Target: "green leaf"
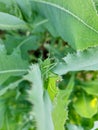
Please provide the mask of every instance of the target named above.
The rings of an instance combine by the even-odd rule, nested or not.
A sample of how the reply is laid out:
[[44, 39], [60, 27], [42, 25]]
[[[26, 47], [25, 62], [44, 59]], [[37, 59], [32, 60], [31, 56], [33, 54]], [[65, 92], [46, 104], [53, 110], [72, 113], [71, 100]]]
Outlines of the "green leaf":
[[93, 0], [95, 8], [96, 8], [97, 14], [98, 12], [98, 0]]
[[[92, 1], [90, 0], [77, 0], [79, 1], [73, 0], [65, 0], [67, 1], [62, 0], [58, 1], [59, 0], [31, 0], [32, 5], [33, 9], [37, 11], [49, 20], [53, 26], [53, 27], [62, 38], [66, 41], [75, 49], [81, 50], [98, 45], [98, 18], [95, 8], [94, 10], [94, 5]], [[81, 4], [81, 9], [80, 7]]]
[[9, 0], [3, 1], [5, 0], [0, 0], [0, 12], [4, 12], [8, 13], [11, 8], [11, 6], [13, 2], [13, 0]]
[[81, 117], [90, 118], [97, 113], [97, 107], [98, 101], [97, 103], [97, 98], [95, 97], [90, 96], [83, 93], [79, 96], [78, 96], [76, 100], [73, 104], [74, 107], [76, 111]]
[[32, 11], [31, 6], [29, 0], [25, 0], [19, 1], [21, 0], [16, 0], [17, 3], [21, 9], [25, 18], [29, 20], [30, 20], [31, 14], [32, 16]]
[[67, 108], [69, 103], [69, 98], [73, 89], [74, 83], [74, 77], [72, 74], [72, 76], [68, 84], [68, 85], [65, 90], [59, 90], [57, 96], [55, 97], [54, 104], [53, 103], [54, 107], [52, 113], [54, 125], [55, 130], [61, 130], [59, 129], [64, 130], [64, 126], [66, 119], [67, 121], [68, 116], [68, 112]]
[[18, 75], [16, 76], [23, 74], [27, 72], [28, 64], [26, 61], [22, 60], [21, 55], [16, 52], [15, 51], [12, 55], [8, 55], [7, 56], [6, 51], [4, 47], [4, 45], [0, 44], [0, 85], [7, 80], [10, 76], [13, 76]]
[[22, 80], [19, 80], [15, 82], [10, 84], [5, 87], [3, 86], [2, 90], [1, 88], [0, 91], [0, 96], [1, 96], [7, 93], [8, 89], [9, 90], [15, 89]]
[[10, 54], [18, 47], [16, 46], [20, 46], [19, 45], [25, 38], [20, 36], [12, 35], [7, 35], [9, 34], [5, 35], [4, 44], [8, 54]]
[[9, 30], [22, 29], [27, 29], [27, 26], [25, 22], [17, 17], [9, 14], [8, 13], [0, 12], [0, 29], [3, 30]]
[[29, 36], [22, 41], [20, 43], [17, 47], [18, 48], [20, 48], [22, 53], [22, 57], [26, 59], [27, 56], [28, 58], [28, 51], [34, 51], [38, 49], [41, 45], [40, 40], [41, 42], [41, 37], [40, 36], [32, 35], [34, 36]]
[[54, 67], [53, 72], [57, 74], [61, 75], [65, 74], [70, 71], [74, 71], [89, 70], [98, 70], [98, 57], [97, 59], [98, 51], [98, 47], [93, 47], [95, 48], [88, 49], [84, 51], [80, 52], [82, 51], [78, 51], [77, 53], [69, 54], [65, 57], [63, 59], [64, 62], [60, 62]]
[[19, 17], [22, 18], [22, 15], [20, 10], [15, 0], [9, 0], [3, 1], [5, 0], [0, 0], [0, 12], [3, 12], [11, 14]]
[[35, 64], [36, 65], [32, 65], [30, 70], [29, 71], [28, 75], [24, 76], [24, 79], [29, 81], [31, 84], [31, 88], [32, 89], [28, 90], [28, 101], [30, 101], [30, 102], [33, 106], [32, 110], [33, 109], [34, 110], [30, 113], [32, 114], [32, 112], [33, 112], [35, 116], [36, 126], [37, 130], [54, 130], [53, 127], [52, 119], [51, 114], [51, 103], [47, 92], [44, 90], [42, 77], [41, 76], [41, 72], [39, 66]]
[[5, 102], [0, 100], [0, 118], [1, 116], [0, 121], [0, 130], [2, 128], [4, 121], [5, 116], [3, 115], [5, 115], [6, 107]]
[[44, 23], [44, 27], [49, 31], [52, 36], [56, 38], [56, 37], [60, 37], [59, 36], [58, 32], [54, 29], [52, 25], [48, 20], [48, 18], [46, 23]]
[[81, 87], [89, 94], [96, 96], [98, 96], [98, 80], [97, 79], [95, 80], [86, 82], [82, 82]]

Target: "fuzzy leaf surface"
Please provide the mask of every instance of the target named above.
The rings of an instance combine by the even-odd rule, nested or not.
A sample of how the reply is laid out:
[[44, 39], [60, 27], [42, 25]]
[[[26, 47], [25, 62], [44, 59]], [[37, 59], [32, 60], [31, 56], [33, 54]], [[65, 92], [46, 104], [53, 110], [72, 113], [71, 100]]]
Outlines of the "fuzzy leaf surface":
[[54, 67], [53, 71], [58, 74], [61, 75], [65, 74], [70, 71], [74, 71], [89, 70], [98, 70], [98, 57], [97, 59], [98, 51], [98, 47], [95, 47], [95, 48], [84, 50], [86, 51], [80, 51], [76, 53], [70, 54], [69, 54], [65, 57], [63, 59], [64, 62], [60, 62]]
[[5, 51], [4, 45], [0, 45], [0, 84], [1, 84], [5, 81], [11, 76], [17, 76], [23, 74], [27, 72], [28, 64], [28, 63], [21, 58], [20, 54], [16, 53], [11, 54], [13, 55], [7, 55], [6, 53], [6, 49]]
[[26, 23], [22, 20], [15, 16], [8, 14], [9, 13], [0, 12], [0, 29], [3, 30], [9, 30], [22, 29], [26, 29], [27, 27]]
[[48, 94], [45, 90], [44, 92], [43, 83], [43, 81], [41, 76], [41, 72], [39, 66], [35, 64], [36, 65], [32, 65], [30, 70], [28, 74], [29, 75], [24, 76], [24, 79], [29, 81], [30, 83], [31, 81], [31, 90], [28, 91], [28, 101], [32, 102], [30, 103], [34, 105], [33, 108], [33, 113], [35, 114], [36, 126], [37, 130], [54, 130], [52, 121], [51, 112], [51, 102]]
[[[92, 0], [71, 0], [35, 0], [31, 0], [32, 6], [32, 7], [42, 15], [48, 19], [51, 23], [53, 27], [59, 35], [60, 36], [71, 45], [74, 49], [81, 50], [98, 45], [98, 16], [95, 9], [94, 4]], [[80, 7], [81, 4], [81, 9]]]
[[65, 90], [58, 90], [57, 96], [55, 97], [54, 102], [54, 107], [52, 113], [54, 125], [55, 130], [60, 130], [60, 129], [64, 130], [64, 126], [66, 119], [67, 121], [68, 115], [68, 110], [67, 110], [69, 102], [69, 98], [71, 93], [73, 89], [74, 83], [73, 78], [74, 80], [74, 78], [73, 74], [70, 80], [68, 85]]

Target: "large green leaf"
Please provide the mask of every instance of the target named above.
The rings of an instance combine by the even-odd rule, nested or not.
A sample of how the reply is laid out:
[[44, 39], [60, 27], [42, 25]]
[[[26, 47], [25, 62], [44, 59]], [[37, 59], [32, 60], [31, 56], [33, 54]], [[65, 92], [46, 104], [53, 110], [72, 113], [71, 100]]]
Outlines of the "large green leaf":
[[73, 89], [74, 83], [74, 76], [72, 75], [71, 79], [69, 81], [68, 85], [65, 90], [58, 90], [57, 96], [55, 98], [54, 103], [54, 107], [52, 113], [54, 125], [55, 130], [61, 130], [59, 129], [64, 130], [64, 126], [66, 119], [67, 121], [68, 115], [68, 110], [67, 110], [69, 103], [69, 98]]
[[0, 12], [0, 29], [3, 30], [9, 30], [13, 29], [11, 30], [20, 29], [26, 29], [27, 27], [26, 23], [22, 20], [15, 16], [8, 14], [9, 13]]
[[0, 84], [1, 84], [11, 76], [20, 75], [26, 72], [27, 72], [28, 65], [26, 61], [22, 60], [21, 55], [16, 52], [15, 51], [12, 55], [8, 55], [7, 56], [6, 51], [4, 47], [4, 45], [0, 44]]
[[98, 17], [96, 11], [94, 7], [93, 1], [89, 0], [68, 0], [31, 0], [31, 1], [33, 8], [34, 9], [36, 10], [44, 16], [50, 21], [54, 28], [62, 38], [66, 41], [75, 49], [81, 50], [85, 49], [89, 47], [98, 45]]
[[94, 47], [96, 48], [89, 49], [81, 52], [81, 51], [76, 53], [70, 54], [69, 54], [65, 57], [63, 58], [63, 62], [60, 62], [55, 66], [53, 71], [58, 74], [61, 75], [65, 74], [70, 71], [74, 71], [89, 70], [98, 70], [98, 57], [97, 59], [98, 51], [98, 47]]
[[86, 118], [90, 118], [97, 113], [97, 102], [98, 104], [97, 99], [98, 98], [90, 96], [83, 93], [81, 95], [77, 97], [75, 103], [74, 101], [73, 105], [77, 113], [81, 116]]
[[34, 64], [36, 65], [32, 65], [30, 71], [29, 69], [29, 73], [25, 76], [24, 75], [24, 79], [29, 81], [31, 84], [31, 88], [28, 92], [28, 99], [33, 106], [33, 111], [30, 113], [33, 114], [34, 112], [36, 122], [36, 126], [37, 130], [54, 130], [53, 127], [52, 119], [51, 114], [51, 104], [48, 93], [44, 90], [43, 86], [43, 82], [40, 69], [38, 65]]
[[82, 82], [81, 87], [89, 94], [96, 96], [98, 96], [98, 80], [97, 79], [95, 80], [86, 82]]

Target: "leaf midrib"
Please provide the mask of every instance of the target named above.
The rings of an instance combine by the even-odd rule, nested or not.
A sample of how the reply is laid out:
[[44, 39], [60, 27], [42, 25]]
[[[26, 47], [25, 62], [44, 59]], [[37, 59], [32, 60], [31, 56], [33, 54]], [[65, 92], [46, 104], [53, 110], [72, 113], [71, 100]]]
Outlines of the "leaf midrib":
[[88, 24], [83, 20], [72, 12], [71, 11], [64, 8], [60, 6], [55, 4], [56, 3], [52, 3], [44, 1], [30, 0], [36, 2], [36, 3], [40, 3], [45, 4], [51, 6], [55, 7], [53, 8], [58, 8], [59, 10], [63, 10], [62, 11], [67, 13], [76, 19], [87, 27], [93, 31], [98, 34], [98, 32], [95, 28]]
[[15, 25], [17, 24], [13, 25], [15, 24], [11, 25], [13, 24], [9, 25], [5, 24], [0, 24], [0, 28], [2, 29], [2, 27], [6, 29], [7, 27], [7, 29], [10, 28], [8, 29], [13, 28], [13, 29], [20, 28], [25, 28], [27, 27], [23, 24], [19, 24]]
[[15, 69], [13, 70], [4, 70], [0, 71], [0, 74], [13, 73], [18, 72], [16, 73], [23, 72], [27, 72], [29, 70], [25, 69]]

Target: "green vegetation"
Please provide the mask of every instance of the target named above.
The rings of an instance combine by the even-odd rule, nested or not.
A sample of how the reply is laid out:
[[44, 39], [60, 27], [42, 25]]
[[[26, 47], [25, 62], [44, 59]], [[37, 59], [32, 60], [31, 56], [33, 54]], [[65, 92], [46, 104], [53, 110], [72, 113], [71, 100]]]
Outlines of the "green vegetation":
[[0, 130], [97, 130], [96, 123], [98, 119], [98, 13], [98, 0], [30, 0], [0, 0]]

